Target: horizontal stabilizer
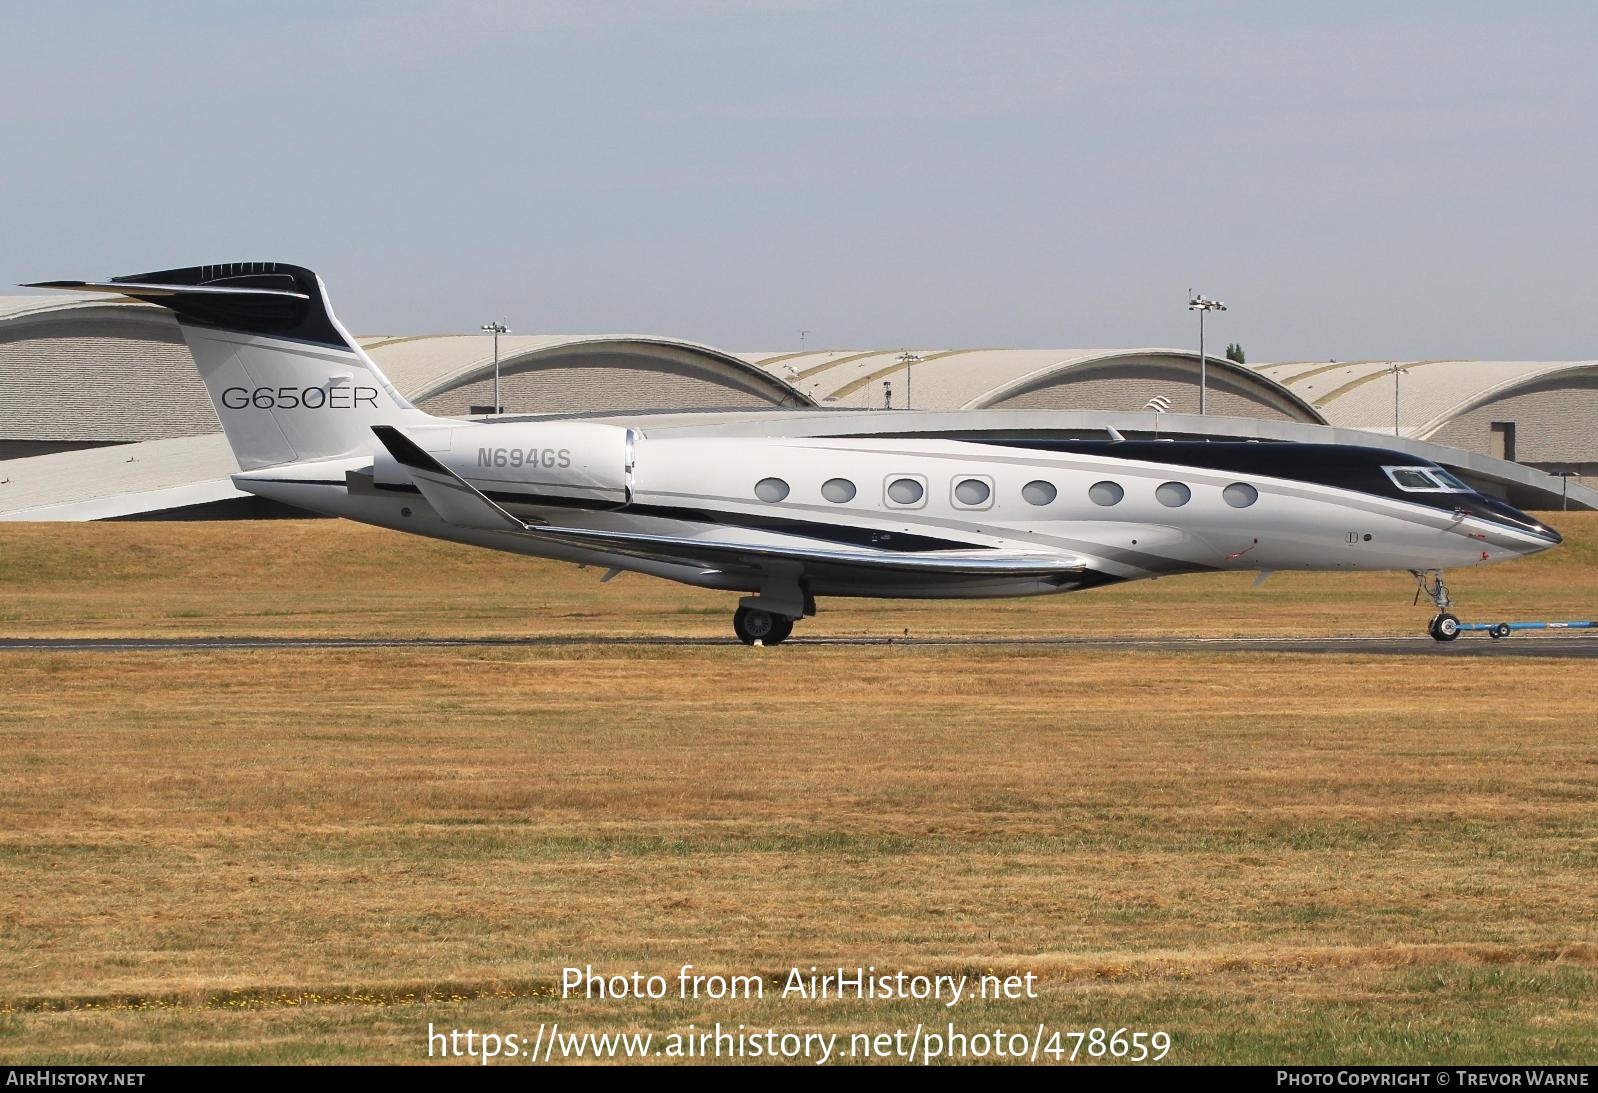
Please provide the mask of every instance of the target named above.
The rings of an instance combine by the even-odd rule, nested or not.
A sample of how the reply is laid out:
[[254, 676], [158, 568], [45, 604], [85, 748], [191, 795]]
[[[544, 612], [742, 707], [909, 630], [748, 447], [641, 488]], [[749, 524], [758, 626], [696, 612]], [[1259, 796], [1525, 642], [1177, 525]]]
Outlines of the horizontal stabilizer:
[[96, 282], [67, 280], [24, 284], [20, 287], [99, 292], [124, 295], [135, 298], [156, 299], [179, 296], [204, 297], [257, 297], [261, 298], [284, 297], [303, 301], [309, 299], [308, 294], [288, 288], [256, 288], [211, 286], [182, 286], [128, 282]]
[[23, 287], [119, 294], [162, 306], [174, 311], [182, 322], [350, 348], [350, 342], [330, 314], [319, 279], [308, 269], [279, 262], [235, 262], [175, 269], [96, 280], [62, 280], [33, 283]]

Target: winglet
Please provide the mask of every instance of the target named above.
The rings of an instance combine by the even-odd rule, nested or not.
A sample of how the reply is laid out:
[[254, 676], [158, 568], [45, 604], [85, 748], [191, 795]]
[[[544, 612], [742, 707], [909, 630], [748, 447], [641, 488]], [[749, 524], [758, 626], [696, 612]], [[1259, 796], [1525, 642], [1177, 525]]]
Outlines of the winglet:
[[448, 468], [393, 426], [372, 426], [374, 433], [392, 457], [407, 471], [424, 498], [445, 521], [458, 526], [490, 530], [528, 531], [531, 526], [515, 517]]
[[379, 425], [372, 427], [372, 431], [397, 462], [409, 469], [426, 471], [458, 479], [455, 475], [398, 429], [392, 426]]

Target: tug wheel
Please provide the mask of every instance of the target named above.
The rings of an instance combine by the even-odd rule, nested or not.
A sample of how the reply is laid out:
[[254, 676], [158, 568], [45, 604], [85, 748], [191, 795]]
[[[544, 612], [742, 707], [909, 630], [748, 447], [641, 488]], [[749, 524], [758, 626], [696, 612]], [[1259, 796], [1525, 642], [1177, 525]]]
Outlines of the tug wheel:
[[1492, 627], [1489, 631], [1490, 636], [1495, 639], [1499, 639], [1506, 638], [1510, 633], [1510, 628], [1508, 624], [1502, 622]]

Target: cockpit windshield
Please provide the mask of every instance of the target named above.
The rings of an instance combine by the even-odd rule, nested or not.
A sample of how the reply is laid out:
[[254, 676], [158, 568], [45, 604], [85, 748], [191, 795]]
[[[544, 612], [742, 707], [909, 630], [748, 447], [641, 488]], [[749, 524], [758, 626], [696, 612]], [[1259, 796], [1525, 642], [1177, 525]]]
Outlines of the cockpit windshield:
[[1382, 468], [1389, 478], [1401, 489], [1407, 492], [1451, 493], [1474, 493], [1473, 488], [1449, 472], [1437, 466], [1386, 466]]
[[1450, 472], [1440, 467], [1431, 467], [1427, 473], [1450, 489], [1457, 492], [1476, 492], [1469, 485]]

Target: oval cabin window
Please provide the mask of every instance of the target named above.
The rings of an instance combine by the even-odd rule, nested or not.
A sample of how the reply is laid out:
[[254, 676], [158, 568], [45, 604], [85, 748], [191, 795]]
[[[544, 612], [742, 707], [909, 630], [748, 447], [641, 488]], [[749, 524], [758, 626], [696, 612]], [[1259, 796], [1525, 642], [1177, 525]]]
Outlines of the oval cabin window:
[[1156, 490], [1156, 498], [1164, 506], [1174, 508], [1187, 504], [1191, 497], [1191, 489], [1183, 483], [1175, 482], [1167, 482], [1160, 485]]
[[822, 487], [822, 495], [829, 502], [840, 504], [853, 500], [856, 495], [856, 487], [851, 481], [841, 478], [834, 478], [825, 482]]
[[1246, 483], [1234, 483], [1225, 487], [1223, 491], [1223, 498], [1232, 507], [1241, 509], [1253, 505], [1258, 499], [1258, 489]]
[[924, 494], [924, 489], [918, 481], [908, 478], [899, 478], [890, 483], [888, 490], [889, 497], [896, 503], [904, 505], [916, 504], [921, 500]]
[[1109, 481], [1103, 481], [1094, 484], [1089, 489], [1089, 497], [1095, 504], [1105, 507], [1115, 506], [1124, 498], [1124, 489], [1119, 484]]
[[961, 504], [971, 506], [979, 506], [985, 504], [991, 496], [991, 490], [987, 483], [978, 479], [965, 479], [958, 482], [955, 487], [955, 497]]
[[1040, 480], [1029, 482], [1023, 487], [1022, 492], [1023, 499], [1034, 506], [1044, 506], [1052, 503], [1057, 498], [1057, 489], [1053, 484]]

